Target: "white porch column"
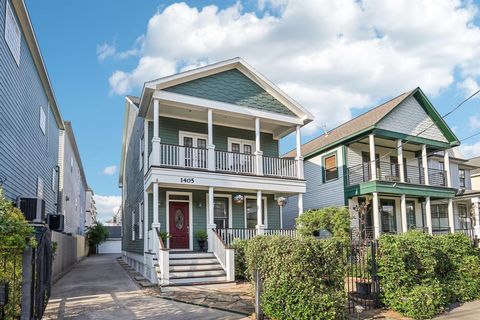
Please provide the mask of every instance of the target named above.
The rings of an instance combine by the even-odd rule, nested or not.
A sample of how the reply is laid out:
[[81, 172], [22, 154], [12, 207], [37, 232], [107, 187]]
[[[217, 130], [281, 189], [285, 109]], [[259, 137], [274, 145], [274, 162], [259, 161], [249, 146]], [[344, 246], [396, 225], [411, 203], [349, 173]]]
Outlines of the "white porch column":
[[144, 228], [143, 226], [144, 235], [143, 240], [144, 238], [144, 252], [150, 251], [149, 250], [148, 244], [149, 238], [149, 230], [148, 211], [148, 194], [145, 190], [144, 193], [143, 207], [144, 213], [143, 211], [144, 219]]
[[149, 123], [146, 119], [144, 122], [144, 133], [143, 137], [144, 141], [144, 161], [143, 166], [144, 176], [148, 170], [149, 163], [148, 154], [149, 156], [149, 152], [148, 145], [149, 147], [148, 134], [148, 125]]
[[304, 212], [303, 203], [303, 193], [299, 193], [298, 196], [298, 201], [297, 205], [298, 209], [298, 215], [300, 215]]
[[430, 235], [433, 234], [432, 222], [431, 207], [431, 201], [430, 197], [426, 197], [425, 207], [426, 213], [426, 221], [428, 232]]
[[401, 216], [402, 228], [402, 232], [405, 233], [408, 231], [408, 226], [407, 211], [406, 200], [406, 196], [407, 195], [403, 194], [401, 196]]
[[261, 135], [260, 126], [260, 118], [255, 118], [255, 166], [256, 174], [259, 175], [263, 175], [263, 153], [261, 150], [261, 146], [260, 139]]
[[152, 142], [152, 165], [160, 165], [160, 146], [161, 140], [159, 136], [159, 100], [155, 99], [153, 101], [154, 111], [153, 109], [154, 116], [153, 114], [154, 120], [154, 128]]
[[444, 152], [444, 168], [446, 176], [446, 186], [448, 187], [452, 187], [452, 180], [451, 176], [450, 163], [449, 154], [446, 149]]
[[215, 171], [215, 146], [213, 143], [213, 111], [212, 109], [208, 109], [208, 135], [207, 156], [208, 162], [207, 166], [209, 171]]
[[399, 174], [400, 180], [401, 182], [405, 182], [405, 166], [403, 154], [403, 148], [402, 141], [403, 140], [399, 139], [397, 141], [397, 154], [398, 170], [400, 170]]
[[214, 232], [215, 231], [211, 230], [216, 228], [216, 224], [214, 222], [214, 188], [210, 186], [208, 192], [208, 203], [207, 220], [207, 224], [208, 246], [208, 251], [212, 253], [212, 247]]
[[153, 185], [153, 217], [152, 228], [160, 228], [159, 217], [159, 184], [158, 182], [154, 182]]
[[259, 190], [257, 192], [257, 224], [256, 226], [258, 234], [264, 234], [265, 224], [264, 226], [262, 216], [263, 211], [262, 200], [262, 192], [263, 191]]
[[454, 216], [453, 203], [453, 199], [449, 198], [451, 199], [448, 199], [448, 219], [450, 231], [451, 234], [455, 233], [455, 225]]
[[480, 238], [480, 205], [479, 207], [480, 198], [476, 197], [478, 198], [471, 198], [472, 206], [474, 221], [474, 231], [476, 236]]
[[375, 239], [379, 238], [380, 234], [380, 223], [381, 223], [380, 219], [379, 200], [378, 193], [374, 191], [373, 196], [372, 202], [373, 210], [373, 221], [374, 233], [374, 237]]
[[424, 183], [425, 185], [429, 185], [429, 177], [428, 162], [427, 153], [427, 149], [426, 145], [422, 145], [422, 163], [424, 175]]
[[376, 162], [375, 143], [374, 134], [370, 134], [369, 137], [369, 144], [370, 162], [371, 180], [376, 180], [377, 178], [377, 173], [376, 166], [377, 168]]
[[297, 163], [297, 178], [300, 179], [304, 179], [304, 168], [303, 157], [301, 153], [301, 126], [297, 124], [296, 129], [296, 155], [295, 159]]

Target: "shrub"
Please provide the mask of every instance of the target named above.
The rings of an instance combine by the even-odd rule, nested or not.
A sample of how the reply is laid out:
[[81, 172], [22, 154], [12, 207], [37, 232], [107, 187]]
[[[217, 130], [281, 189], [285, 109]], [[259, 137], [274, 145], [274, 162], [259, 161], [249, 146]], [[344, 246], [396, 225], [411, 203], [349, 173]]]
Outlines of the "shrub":
[[445, 307], [454, 302], [462, 302], [480, 298], [480, 260], [477, 250], [473, 248], [468, 238], [462, 234], [456, 234], [440, 236], [432, 236], [416, 231], [412, 231], [401, 235], [382, 235], [379, 240], [378, 275], [382, 289], [381, 298], [384, 305], [414, 319], [425, 319], [430, 318], [442, 311]]
[[235, 249], [235, 278], [238, 279], [242, 280], [246, 280], [250, 279], [250, 275], [247, 272], [247, 268], [245, 256], [245, 249], [247, 245], [248, 241], [248, 240], [235, 239], [231, 245], [231, 248]]
[[346, 300], [346, 296], [344, 292], [344, 282], [345, 262], [343, 258], [341, 242], [336, 239], [320, 240], [310, 237], [296, 239], [280, 236], [260, 236], [249, 240], [246, 246], [245, 255], [247, 266], [247, 273], [252, 274], [257, 268], [262, 276], [264, 289], [261, 299], [262, 307], [266, 316], [273, 319], [337, 319], [343, 316]]
[[298, 232], [302, 235], [306, 236], [310, 236], [314, 234], [314, 232], [321, 230], [327, 230], [336, 238], [347, 244], [349, 240], [349, 233], [351, 221], [350, 220], [350, 215], [347, 208], [341, 207], [328, 207], [322, 209], [314, 210], [310, 210], [300, 215], [296, 220]]
[[99, 222], [95, 222], [95, 223], [88, 227], [86, 234], [87, 234], [88, 242], [90, 248], [94, 248], [98, 245], [104, 242], [108, 236], [109, 233], [107, 228], [101, 223]]

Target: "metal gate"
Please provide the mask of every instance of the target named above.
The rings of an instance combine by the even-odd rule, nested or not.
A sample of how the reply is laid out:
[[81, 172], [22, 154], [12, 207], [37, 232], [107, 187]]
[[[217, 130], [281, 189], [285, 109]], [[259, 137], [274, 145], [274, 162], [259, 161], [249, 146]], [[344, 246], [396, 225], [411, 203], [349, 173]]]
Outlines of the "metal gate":
[[345, 289], [347, 293], [348, 301], [347, 309], [350, 314], [358, 313], [364, 310], [374, 309], [380, 307], [380, 302], [379, 298], [380, 292], [380, 287], [377, 272], [377, 257], [378, 241], [366, 239], [356, 240], [352, 240], [349, 247], [347, 247], [347, 264], [345, 282]]

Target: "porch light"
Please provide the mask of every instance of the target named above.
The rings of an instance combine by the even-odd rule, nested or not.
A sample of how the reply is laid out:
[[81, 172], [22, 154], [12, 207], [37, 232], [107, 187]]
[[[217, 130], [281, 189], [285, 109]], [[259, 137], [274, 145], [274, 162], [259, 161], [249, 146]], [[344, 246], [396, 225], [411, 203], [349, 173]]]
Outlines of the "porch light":
[[203, 206], [203, 202], [202, 201], [198, 201], [197, 203], [197, 207], [200, 208], [204, 207]]

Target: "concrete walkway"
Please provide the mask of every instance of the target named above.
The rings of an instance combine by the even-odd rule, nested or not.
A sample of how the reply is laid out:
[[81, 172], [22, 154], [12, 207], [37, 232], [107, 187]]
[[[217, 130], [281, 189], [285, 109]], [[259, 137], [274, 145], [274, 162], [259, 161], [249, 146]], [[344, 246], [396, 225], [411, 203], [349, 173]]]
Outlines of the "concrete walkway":
[[434, 319], [449, 320], [454, 320], [458, 319], [465, 320], [476, 320], [480, 319], [480, 301], [471, 301], [473, 302], [468, 302]]
[[115, 259], [117, 255], [97, 255], [83, 260], [53, 286], [50, 300], [43, 319], [99, 319], [106, 320], [113, 319], [117, 320], [130, 319], [164, 319], [168, 320], [193, 319], [223, 319], [227, 320], [234, 319], [244, 319], [244, 317], [236, 314], [172, 301], [146, 295], [129, 277]]

